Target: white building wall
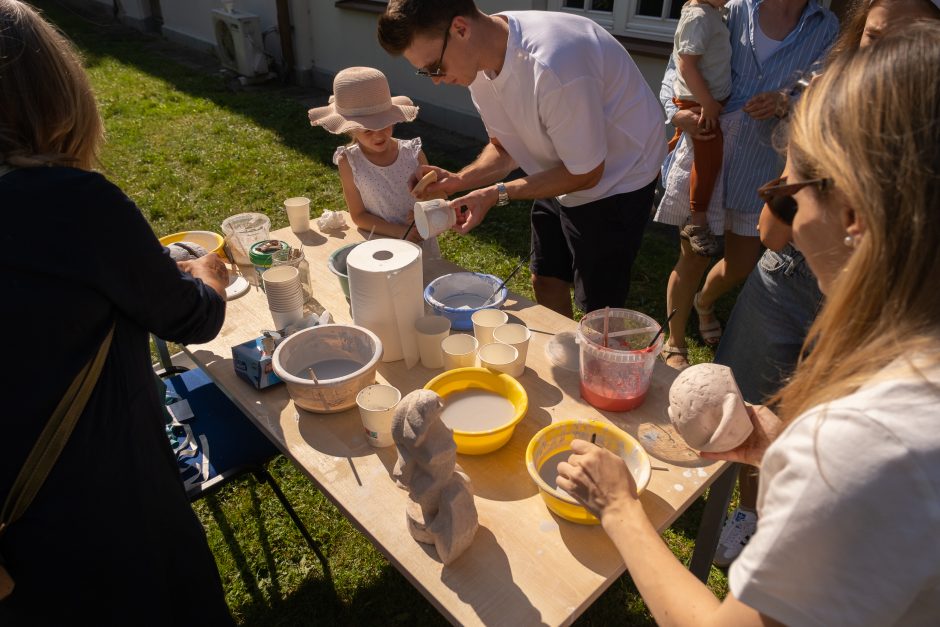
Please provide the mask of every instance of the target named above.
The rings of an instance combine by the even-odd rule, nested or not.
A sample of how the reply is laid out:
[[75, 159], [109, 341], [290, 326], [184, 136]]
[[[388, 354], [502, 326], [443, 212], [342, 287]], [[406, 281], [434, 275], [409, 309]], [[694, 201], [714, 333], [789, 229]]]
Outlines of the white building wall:
[[[414, 70], [406, 60], [389, 56], [376, 42], [377, 13], [335, 7], [334, 0], [289, 0], [295, 61], [295, 78], [302, 84], [312, 84], [331, 91], [332, 77], [343, 68], [358, 65], [377, 67], [388, 76], [393, 94], [406, 94], [422, 106], [421, 119], [472, 135], [483, 136], [483, 130], [466, 88], [443, 85], [435, 86], [428, 79], [416, 76]], [[221, 7], [221, 0], [160, 0], [164, 37], [208, 52], [216, 47], [210, 11]], [[234, 0], [234, 9], [260, 16], [266, 52], [281, 63], [281, 46], [277, 26], [277, 9], [274, 0]], [[480, 10], [489, 13], [507, 10], [545, 9], [547, 0], [476, 0]], [[666, 63], [662, 57], [633, 54], [634, 59], [653, 90], [657, 94]], [[141, 24], [150, 14], [149, 0], [118, 0], [127, 22]], [[88, 3], [112, 6], [112, 0], [83, 0]]]

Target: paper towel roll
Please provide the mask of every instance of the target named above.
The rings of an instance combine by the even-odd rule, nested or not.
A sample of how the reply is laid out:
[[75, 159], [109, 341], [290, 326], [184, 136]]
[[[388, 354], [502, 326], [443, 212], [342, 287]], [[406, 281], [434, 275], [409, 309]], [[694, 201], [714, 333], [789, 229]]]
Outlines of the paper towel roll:
[[424, 314], [422, 256], [420, 247], [408, 241], [392, 239], [379, 239], [365, 242], [355, 247], [347, 258], [351, 308], [355, 324], [365, 327], [378, 335], [383, 344], [382, 361], [389, 362], [404, 359], [408, 368], [416, 364], [419, 358], [417, 338], [414, 328], [414, 322]]

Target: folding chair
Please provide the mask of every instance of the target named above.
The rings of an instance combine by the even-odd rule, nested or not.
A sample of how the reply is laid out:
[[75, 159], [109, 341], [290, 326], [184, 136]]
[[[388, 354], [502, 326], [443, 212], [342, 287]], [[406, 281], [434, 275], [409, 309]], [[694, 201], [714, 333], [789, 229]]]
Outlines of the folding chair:
[[211, 380], [203, 370], [189, 370], [172, 364], [164, 341], [154, 337], [163, 370], [156, 372], [166, 385], [169, 412], [173, 418], [170, 440], [177, 457], [187, 494], [192, 502], [215, 492], [225, 485], [247, 474], [253, 475], [258, 482], [268, 484], [299, 531], [320, 562], [327, 580], [332, 581], [328, 562], [319, 545], [309, 532], [265, 466], [280, 453], [276, 448]]

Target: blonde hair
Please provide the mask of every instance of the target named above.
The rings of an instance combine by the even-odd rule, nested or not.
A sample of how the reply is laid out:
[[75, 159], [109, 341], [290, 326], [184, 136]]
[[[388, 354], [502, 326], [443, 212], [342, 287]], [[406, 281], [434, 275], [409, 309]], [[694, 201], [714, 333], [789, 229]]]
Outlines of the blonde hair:
[[[776, 403], [782, 417], [787, 421], [811, 408], [852, 393], [894, 360], [902, 357], [913, 370], [940, 362], [940, 289], [931, 283], [940, 275], [940, 93], [940, 22], [930, 20], [909, 25], [886, 36], [877, 45], [841, 55], [807, 91], [798, 105], [790, 124], [790, 162], [797, 180], [827, 176], [833, 183], [829, 192], [819, 192], [822, 206], [835, 221], [840, 207], [850, 207], [866, 229], [841, 273], [831, 283], [823, 309], [809, 332], [805, 346], [813, 349], [799, 365], [791, 381], [772, 402]], [[914, 365], [909, 358], [915, 354], [925, 359]]]
[[17, 0], [0, 0], [0, 164], [22, 167], [41, 165], [68, 165], [91, 170], [98, 162], [98, 149], [103, 137], [103, 128], [95, 99], [78, 54], [67, 38], [48, 23], [30, 6]]

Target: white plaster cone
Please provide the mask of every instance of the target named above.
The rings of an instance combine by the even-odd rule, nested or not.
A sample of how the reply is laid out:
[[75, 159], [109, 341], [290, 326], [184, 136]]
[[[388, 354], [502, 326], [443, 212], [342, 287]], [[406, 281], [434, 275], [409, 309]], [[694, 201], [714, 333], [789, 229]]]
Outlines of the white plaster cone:
[[689, 367], [678, 376], [670, 388], [668, 414], [675, 428], [690, 447], [696, 450], [708, 452], [720, 452], [734, 449], [745, 441], [754, 429], [739, 389], [729, 367], [711, 363], [706, 363]]

